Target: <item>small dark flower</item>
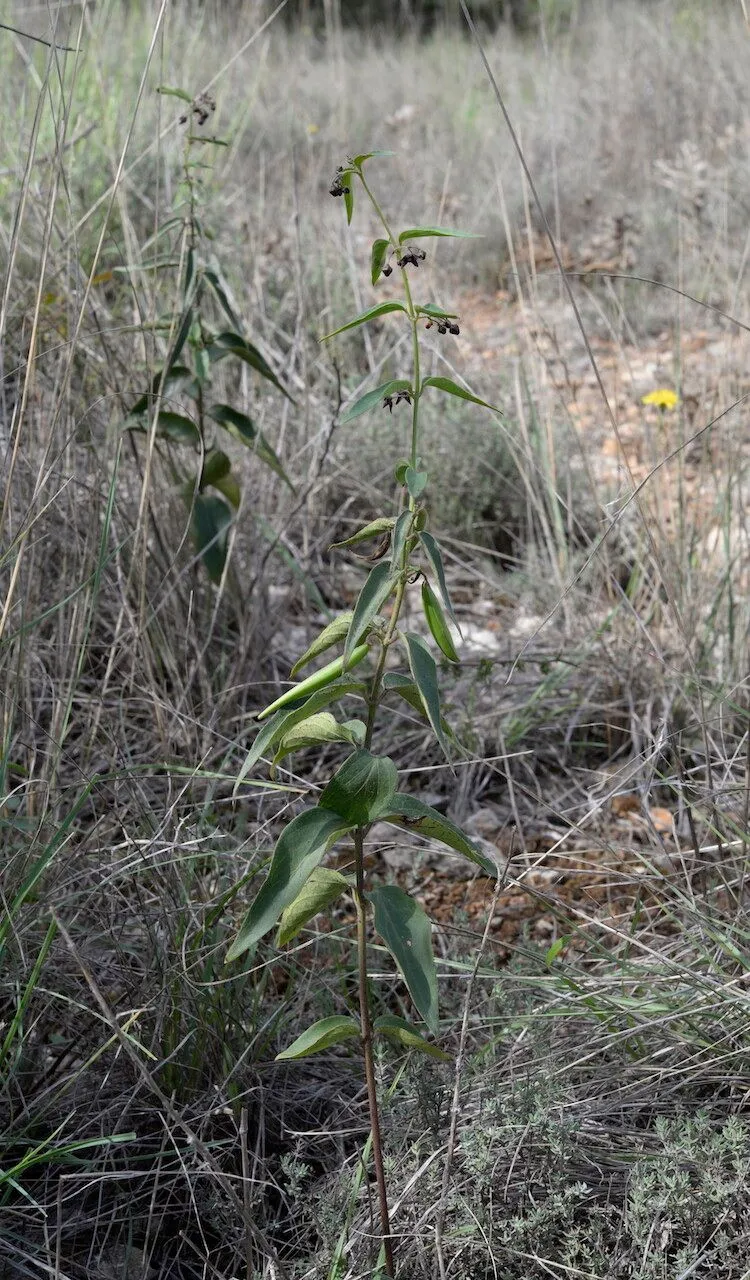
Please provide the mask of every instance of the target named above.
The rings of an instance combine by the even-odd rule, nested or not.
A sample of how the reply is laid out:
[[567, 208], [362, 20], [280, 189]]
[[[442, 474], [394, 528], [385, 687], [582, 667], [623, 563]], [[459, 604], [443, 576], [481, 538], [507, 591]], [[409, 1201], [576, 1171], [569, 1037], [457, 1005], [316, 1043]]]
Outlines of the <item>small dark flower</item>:
[[447, 331], [447, 326], [444, 322], [439, 322], [437, 326], [439, 334], [444, 335]]
[[340, 197], [349, 193], [350, 189], [342, 180], [345, 171], [343, 166], [339, 166], [329, 189], [331, 196], [336, 197]]
[[390, 264], [386, 264], [382, 269], [382, 274], [387, 277], [392, 273], [393, 269]]
[[448, 326], [448, 330], [452, 335], [457, 336], [460, 334], [460, 329], [457, 323], [451, 322]]
[[383, 407], [386, 408], [387, 407], [390, 413], [392, 413], [394, 400], [392, 395], [386, 395], [383, 400]]
[[411, 393], [409, 389], [405, 389], [398, 392], [395, 399], [395, 403], [397, 406], [400, 402], [404, 401], [410, 405], [412, 402]]
[[428, 330], [433, 327], [433, 323], [434, 323], [432, 319], [428, 319], [425, 326]]
[[420, 248], [410, 247], [401, 258], [397, 259], [398, 266], [402, 268], [411, 265], [418, 267], [421, 261], [424, 261], [426, 257], [425, 251]]

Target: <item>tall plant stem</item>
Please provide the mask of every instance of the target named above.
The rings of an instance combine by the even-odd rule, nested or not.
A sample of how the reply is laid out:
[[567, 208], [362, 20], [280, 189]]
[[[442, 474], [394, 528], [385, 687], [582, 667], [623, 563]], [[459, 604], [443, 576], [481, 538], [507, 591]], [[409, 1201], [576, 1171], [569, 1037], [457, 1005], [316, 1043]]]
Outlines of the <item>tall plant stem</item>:
[[388, 1196], [385, 1176], [373, 1048], [372, 1023], [369, 999], [369, 983], [367, 963], [367, 903], [364, 890], [364, 828], [358, 828], [354, 836], [356, 864], [356, 886], [355, 897], [357, 916], [357, 933], [360, 1021], [371, 1132], [373, 1157], [378, 1193], [380, 1220], [380, 1231], [385, 1255], [386, 1273], [391, 1278], [395, 1277], [393, 1245], [390, 1223]]

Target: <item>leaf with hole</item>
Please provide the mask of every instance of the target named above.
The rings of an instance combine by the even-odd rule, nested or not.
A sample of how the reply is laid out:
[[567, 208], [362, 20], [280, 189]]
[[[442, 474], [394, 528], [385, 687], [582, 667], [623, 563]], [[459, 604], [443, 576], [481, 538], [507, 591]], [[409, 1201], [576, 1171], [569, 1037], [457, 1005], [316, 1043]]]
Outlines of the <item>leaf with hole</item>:
[[287, 731], [322, 708], [346, 696], [354, 694], [365, 695], [366, 685], [350, 678], [343, 678], [334, 681], [310, 695], [297, 707], [281, 709], [265, 724], [259, 729], [247, 754], [236, 780], [233, 794], [236, 794], [240, 785], [264, 754], [268, 753], [281, 739]]
[[358, 644], [367, 634], [373, 620], [391, 593], [395, 584], [389, 562], [381, 561], [371, 570], [356, 602], [346, 639], [344, 650], [344, 658], [347, 662], [351, 654]]
[[203, 493], [197, 493], [193, 501], [191, 516], [191, 532], [195, 547], [213, 583], [218, 584], [221, 580], [226, 563], [228, 540], [228, 531], [232, 521], [232, 511], [223, 499]]
[[426, 377], [421, 384], [422, 393], [426, 387], [433, 387], [447, 394], [479, 405], [497, 413], [501, 412], [498, 408], [475, 396], [450, 379], [443, 377]]
[[375, 1019], [373, 1023], [373, 1030], [375, 1034], [384, 1036], [393, 1042], [407, 1049], [411, 1049], [444, 1062], [450, 1061], [450, 1057], [436, 1045], [426, 1041], [422, 1035], [404, 1019], [390, 1015], [384, 1015]]
[[290, 675], [295, 678], [303, 668], [316, 658], [333, 646], [344, 641], [349, 629], [352, 617], [352, 611], [345, 611], [327, 624], [291, 669]]
[[415, 228], [410, 228], [400, 233], [398, 238], [400, 245], [415, 238], [434, 237], [459, 238], [481, 238], [472, 232], [434, 227], [417, 227]]
[[458, 663], [459, 659], [444, 615], [439, 601], [429, 584], [424, 580], [422, 587], [422, 600], [423, 610], [430, 632], [441, 651], [451, 662]]
[[406, 306], [402, 303], [393, 301], [381, 303], [369, 309], [350, 321], [322, 337], [320, 341], [327, 341], [342, 333], [372, 321], [386, 314], [397, 311], [406, 314]]
[[372, 521], [348, 538], [331, 544], [330, 549], [339, 549], [351, 547], [389, 532], [393, 529], [395, 522], [394, 517], [381, 517]]
[[323, 808], [317, 807], [305, 811], [292, 820], [283, 831], [276, 844], [266, 879], [248, 912], [237, 936], [227, 952], [227, 964], [242, 955], [276, 924], [282, 913], [298, 896], [313, 870], [319, 865], [328, 850], [351, 826], [339, 814]]
[[311, 920], [331, 905], [345, 892], [352, 888], [346, 877], [336, 870], [319, 866], [314, 869], [298, 896], [282, 913], [276, 943], [278, 947], [285, 945], [295, 937], [305, 926]]
[[366, 728], [362, 721], [354, 720], [341, 724], [328, 712], [319, 712], [291, 727], [280, 740], [273, 761], [274, 766], [294, 752], [317, 745], [336, 742], [347, 742], [358, 748], [363, 744]]
[[423, 639], [414, 633], [406, 632], [403, 637], [407, 650], [410, 669], [423, 701], [429, 722], [446, 758], [450, 761], [448, 741], [442, 727], [436, 665], [433, 657]]
[[496, 877], [497, 867], [474, 843], [463, 831], [437, 810], [415, 797], [397, 792], [386, 814], [381, 815], [381, 820], [429, 839], [436, 840], [457, 852], [479, 867], [489, 876]]
[[371, 252], [371, 281], [373, 286], [376, 285], [386, 261], [389, 245], [389, 240], [380, 238], [373, 241]]
[[276, 1061], [299, 1059], [325, 1050], [348, 1039], [359, 1037], [360, 1031], [358, 1023], [352, 1018], [340, 1015], [326, 1018], [319, 1021], [305, 1031], [286, 1049], [276, 1056]]
[[438, 585], [443, 604], [450, 620], [460, 633], [460, 628], [454, 612], [449, 592], [440, 548], [435, 538], [428, 532], [424, 530], [420, 532], [420, 540], [435, 575]]
[[338, 814], [352, 826], [363, 826], [375, 821], [389, 806], [396, 792], [398, 773], [394, 763], [388, 756], [377, 756], [364, 749], [360, 749], [350, 756], [337, 771], [322, 792], [318, 802], [320, 807]]
[[373, 888], [368, 895], [374, 906], [374, 926], [398, 966], [416, 1008], [433, 1033], [438, 1030], [438, 1003], [436, 969], [432, 950], [430, 921], [419, 904], [397, 886], [386, 885]]
[[258, 720], [264, 719], [278, 710], [300, 700], [332, 683], [347, 670], [353, 668], [365, 657], [369, 650], [367, 643], [356, 647], [347, 662], [342, 656], [334, 660], [288, 690], [258, 714]]
[[341, 420], [342, 425], [375, 408], [381, 407], [385, 396], [394, 396], [400, 392], [407, 391], [411, 392], [411, 384], [408, 380], [400, 379], [387, 382], [368, 392], [357, 400], [343, 414]]
[[257, 454], [261, 461], [283, 480], [294, 493], [295, 488], [285, 471], [277, 455], [262, 433], [247, 415], [227, 404], [213, 404], [208, 411], [209, 416], [234, 438]]
[[267, 380], [273, 383], [289, 400], [293, 402], [291, 395], [283, 386], [270, 366], [255, 345], [248, 343], [239, 333], [228, 331], [216, 335], [208, 345], [209, 357], [213, 363], [231, 356], [239, 359], [251, 366]]

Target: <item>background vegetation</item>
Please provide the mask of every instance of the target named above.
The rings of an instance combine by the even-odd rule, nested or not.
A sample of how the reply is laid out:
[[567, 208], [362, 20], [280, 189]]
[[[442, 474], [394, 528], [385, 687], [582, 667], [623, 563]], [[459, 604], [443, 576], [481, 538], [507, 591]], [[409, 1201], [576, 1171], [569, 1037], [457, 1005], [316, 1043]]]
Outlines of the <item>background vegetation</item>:
[[[446, 890], [427, 849], [405, 853], [426, 874], [425, 906], [439, 917], [441, 1040], [458, 1067], [384, 1055], [385, 1135], [405, 1276], [739, 1278], [748, 1275], [747, 958], [748, 671], [747, 388], [748, 35], [741, 4], [626, 0], [529, 5], [525, 30], [479, 11], [485, 47], [561, 253], [611, 416], [476, 47], [452, 15], [400, 3], [392, 21], [349, 23], [355, 7], [308, 4], [274, 18], [271, 6], [104, 1], [95, 5], [6, 5], [2, 19], [67, 51], [0, 29], [4, 147], [0, 178], [2, 388], [0, 1034], [0, 1275], [11, 1277], [348, 1277], [372, 1275], [371, 1204], [358, 1164], [367, 1126], [358, 1065], [336, 1051], [305, 1069], [272, 1061], [302, 1026], [352, 1003], [352, 921], [309, 929], [301, 945], [226, 969], [223, 960], [301, 777], [282, 773], [288, 793], [233, 788], [255, 728], [250, 714], [271, 699], [320, 623], [351, 604], [365, 571], [327, 548], [388, 503], [403, 441], [398, 417], [339, 425], [343, 405], [399, 366], [391, 328], [323, 349], [318, 338], [371, 300], [360, 270], [375, 229], [343, 230], [327, 188], [350, 152], [384, 146], [396, 154], [378, 177], [396, 223], [443, 222], [481, 232], [482, 239], [435, 247], [423, 269], [434, 292], [461, 313], [461, 339], [436, 349], [432, 372], [456, 375], [505, 412], [500, 426], [456, 409], [425, 424], [436, 467], [432, 499], [466, 636], [465, 664], [449, 690], [449, 718], [472, 752], [452, 780], [419, 721], [394, 712], [382, 744], [449, 812], [510, 854], [504, 897], [493, 907], [489, 880]], [[197, 453], [123, 427], [166, 355], [180, 298], [179, 231], [185, 212], [183, 103], [155, 91], [166, 83], [217, 99], [207, 132], [229, 145], [204, 148], [197, 207], [207, 264], [220, 268], [230, 306], [295, 403], [241, 361], [218, 365], [215, 393], [245, 411], [275, 451], [292, 486], [240, 442], [225, 445], [242, 492], [219, 585], [212, 584], [194, 544], [184, 484], [200, 475]], [[398, 1013], [406, 996], [378, 950], [384, 1011]], [[680, 396], [675, 411], [643, 408], [640, 395], [666, 385]], [[215, 298], [205, 324], [225, 325]]]

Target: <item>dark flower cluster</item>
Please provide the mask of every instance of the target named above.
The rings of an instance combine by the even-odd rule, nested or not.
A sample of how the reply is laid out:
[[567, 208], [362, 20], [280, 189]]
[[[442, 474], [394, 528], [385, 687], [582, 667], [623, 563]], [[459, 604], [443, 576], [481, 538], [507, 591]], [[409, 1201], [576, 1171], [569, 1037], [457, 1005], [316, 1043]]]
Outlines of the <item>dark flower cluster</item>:
[[214, 98], [208, 93], [202, 93], [192, 104], [189, 111], [180, 118], [180, 124], [186, 124], [191, 115], [195, 116], [196, 123], [200, 127], [204, 126], [209, 118], [216, 111], [216, 103]]
[[411, 405], [412, 401], [411, 391], [408, 389], [400, 391], [394, 395], [385, 395], [383, 402], [383, 407], [388, 409], [392, 414], [394, 404], [397, 405], [403, 401]]
[[423, 249], [416, 247], [410, 247], [397, 261], [398, 266], [402, 268], [410, 265], [418, 267], [420, 263], [426, 259], [426, 253]]
[[329, 190], [331, 196], [336, 197], [340, 197], [350, 193], [350, 186], [344, 184], [343, 180], [343, 176], [346, 172], [343, 166], [339, 166]]
[[447, 316], [427, 320], [426, 327], [429, 330], [435, 323], [438, 333], [442, 335], [448, 332], [455, 336], [459, 336], [460, 332], [459, 325], [452, 319]]

